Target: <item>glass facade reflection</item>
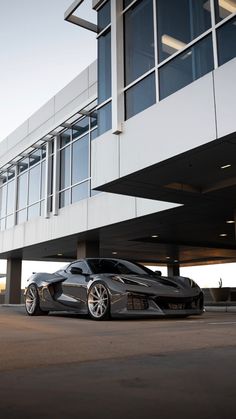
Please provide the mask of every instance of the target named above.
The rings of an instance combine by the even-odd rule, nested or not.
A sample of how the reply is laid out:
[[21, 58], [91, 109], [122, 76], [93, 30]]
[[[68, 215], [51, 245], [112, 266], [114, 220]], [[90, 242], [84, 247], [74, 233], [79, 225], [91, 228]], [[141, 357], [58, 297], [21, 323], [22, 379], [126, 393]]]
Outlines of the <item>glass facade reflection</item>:
[[222, 65], [236, 56], [236, 18], [234, 18], [227, 22], [223, 25], [217, 30], [218, 55], [219, 66], [220, 65]]

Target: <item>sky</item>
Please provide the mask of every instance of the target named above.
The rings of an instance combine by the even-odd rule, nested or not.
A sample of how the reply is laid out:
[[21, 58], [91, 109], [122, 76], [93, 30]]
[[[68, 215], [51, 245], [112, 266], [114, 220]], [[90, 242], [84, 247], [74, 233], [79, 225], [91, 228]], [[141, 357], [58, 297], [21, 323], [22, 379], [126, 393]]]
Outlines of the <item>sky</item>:
[[[0, 0], [0, 134], [0, 148], [1, 141], [30, 116], [41, 106], [75, 77], [96, 58], [96, 35], [90, 32], [64, 21], [63, 17], [65, 11], [71, 4], [73, 0]], [[218, 286], [219, 279], [222, 278], [224, 286], [236, 285], [236, 264], [224, 264], [181, 269], [181, 274], [188, 276], [196, 280], [200, 286]], [[44, 271], [53, 272], [63, 265], [46, 262], [31, 262], [23, 261], [22, 286], [26, 284], [26, 279], [34, 271]], [[91, 11], [91, 0], [85, 0], [80, 16], [95, 21]], [[0, 260], [0, 273], [6, 273], [6, 262]], [[166, 275], [166, 269], [161, 266], [161, 271]]]

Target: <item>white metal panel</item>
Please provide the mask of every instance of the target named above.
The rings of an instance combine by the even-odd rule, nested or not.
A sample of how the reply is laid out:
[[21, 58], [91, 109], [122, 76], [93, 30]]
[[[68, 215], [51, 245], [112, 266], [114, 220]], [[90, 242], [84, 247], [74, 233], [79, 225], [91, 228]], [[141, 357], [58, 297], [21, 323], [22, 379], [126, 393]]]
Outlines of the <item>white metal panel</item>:
[[141, 198], [136, 198], [137, 205], [137, 211], [136, 213], [137, 217], [141, 217], [141, 216], [150, 214], [167, 210], [181, 206], [180, 204], [166, 202], [147, 199]]

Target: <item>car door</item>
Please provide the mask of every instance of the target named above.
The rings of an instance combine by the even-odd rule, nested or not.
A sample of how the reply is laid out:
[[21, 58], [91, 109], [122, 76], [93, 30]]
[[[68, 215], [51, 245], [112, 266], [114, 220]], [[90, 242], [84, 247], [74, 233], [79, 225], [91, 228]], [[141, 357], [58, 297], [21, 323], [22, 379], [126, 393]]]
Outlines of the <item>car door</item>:
[[77, 274], [71, 273], [72, 267], [78, 268], [82, 270], [85, 274], [89, 274], [89, 269], [84, 261], [78, 261], [73, 263], [67, 268], [66, 273], [67, 278], [62, 284], [63, 300], [64, 298], [63, 304], [73, 307], [82, 311], [87, 311], [87, 284], [89, 280], [89, 275]]

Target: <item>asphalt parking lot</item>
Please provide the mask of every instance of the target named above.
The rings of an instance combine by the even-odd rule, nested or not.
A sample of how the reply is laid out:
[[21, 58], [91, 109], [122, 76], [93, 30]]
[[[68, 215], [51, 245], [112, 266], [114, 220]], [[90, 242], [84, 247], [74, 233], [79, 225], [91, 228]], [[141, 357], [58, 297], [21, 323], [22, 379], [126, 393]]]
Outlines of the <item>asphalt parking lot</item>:
[[135, 320], [120, 320], [101, 322], [94, 322], [88, 319], [71, 315], [51, 315], [47, 317], [29, 317], [25, 315], [23, 307], [0, 307], [0, 419], [26, 419], [30, 418], [43, 419], [80, 418], [78, 417], [113, 419], [120, 418], [135, 419], [151, 417], [164, 419], [168, 418], [215, 419], [232, 418], [236, 416], [236, 313], [206, 313], [202, 316], [179, 320], [174, 319], [162, 320], [155, 319]]

